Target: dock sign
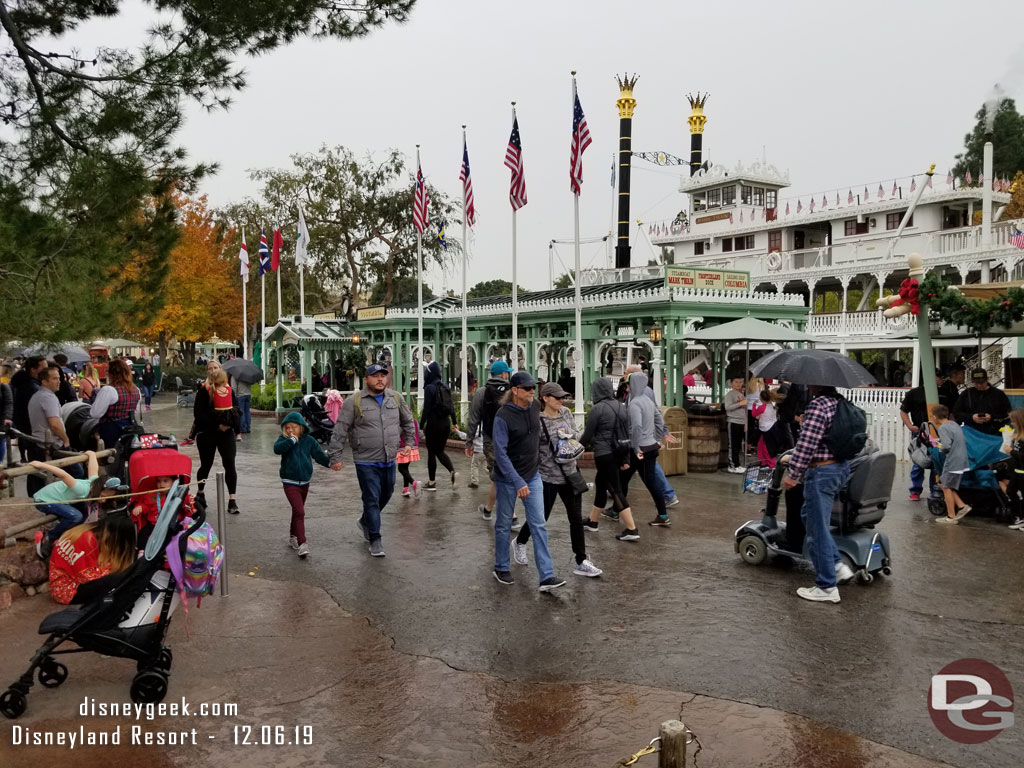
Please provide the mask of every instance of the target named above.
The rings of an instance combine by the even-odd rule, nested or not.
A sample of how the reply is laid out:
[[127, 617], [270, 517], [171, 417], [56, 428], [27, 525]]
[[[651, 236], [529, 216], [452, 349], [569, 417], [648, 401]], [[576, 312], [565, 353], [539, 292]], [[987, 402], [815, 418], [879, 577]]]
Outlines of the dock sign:
[[750, 272], [716, 270], [712, 269], [665, 266], [666, 284], [669, 288], [677, 287], [682, 288], [706, 288], [750, 292]]

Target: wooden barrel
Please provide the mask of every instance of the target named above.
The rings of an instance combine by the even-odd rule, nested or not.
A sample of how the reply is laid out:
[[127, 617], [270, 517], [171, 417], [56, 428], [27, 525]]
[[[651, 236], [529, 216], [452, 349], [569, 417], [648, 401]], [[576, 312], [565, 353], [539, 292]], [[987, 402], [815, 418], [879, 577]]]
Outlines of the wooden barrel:
[[721, 424], [723, 417], [716, 415], [702, 415], [690, 414], [688, 422], [687, 447], [687, 460], [689, 472], [710, 473], [718, 471], [721, 446]]

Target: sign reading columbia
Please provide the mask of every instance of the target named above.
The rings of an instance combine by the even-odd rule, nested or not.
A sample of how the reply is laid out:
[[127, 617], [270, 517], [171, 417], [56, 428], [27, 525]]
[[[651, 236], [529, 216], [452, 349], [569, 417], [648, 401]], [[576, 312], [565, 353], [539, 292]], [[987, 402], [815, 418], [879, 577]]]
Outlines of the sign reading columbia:
[[700, 288], [709, 288], [750, 292], [750, 278], [748, 272], [713, 270], [701, 268], [689, 268], [670, 266], [665, 266], [666, 283], [667, 287]]
[[1005, 674], [995, 665], [981, 659], [969, 658], [952, 662], [931, 678], [928, 699], [928, 712], [937, 729], [948, 738], [962, 744], [980, 744], [993, 738], [1014, 724], [1014, 699], [1011, 685]]

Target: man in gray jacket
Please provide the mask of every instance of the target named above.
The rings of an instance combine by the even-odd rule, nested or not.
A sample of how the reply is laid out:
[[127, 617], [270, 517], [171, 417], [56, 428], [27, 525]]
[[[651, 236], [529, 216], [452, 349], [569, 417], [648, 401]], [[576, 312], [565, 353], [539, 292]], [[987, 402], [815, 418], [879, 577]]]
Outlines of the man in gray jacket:
[[[655, 463], [655, 475], [665, 500], [666, 507], [672, 507], [679, 504], [679, 500], [674, 489], [669, 483], [660, 464]], [[658, 408], [653, 389], [648, 385], [644, 390], [643, 394], [651, 400], [656, 406], [658, 422], [656, 424], [656, 437], [660, 440], [664, 439], [667, 443], [674, 443], [678, 442], [677, 438], [670, 434], [661, 417], [660, 409]], [[628, 379], [634, 373], [642, 371], [639, 365], [631, 365], [626, 368], [624, 375]]]
[[342, 469], [341, 459], [347, 442], [351, 441], [353, 458], [362, 495], [363, 513], [358, 522], [359, 529], [370, 545], [370, 554], [375, 557], [386, 556], [381, 541], [381, 511], [391, 498], [395, 484], [396, 460], [400, 439], [404, 433], [406, 447], [400, 450], [405, 455], [415, 443], [414, 419], [410, 410], [397, 392], [386, 388], [388, 366], [375, 362], [367, 368], [363, 390], [351, 396], [345, 401], [332, 435], [328, 454], [334, 470]]

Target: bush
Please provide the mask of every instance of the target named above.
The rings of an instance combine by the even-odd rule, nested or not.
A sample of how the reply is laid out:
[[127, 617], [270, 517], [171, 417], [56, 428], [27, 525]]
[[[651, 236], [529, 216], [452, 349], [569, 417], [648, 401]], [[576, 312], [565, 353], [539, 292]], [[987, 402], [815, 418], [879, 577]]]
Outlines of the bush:
[[[255, 410], [272, 411], [276, 410], [276, 385], [272, 382], [252, 386], [251, 393], [251, 408]], [[282, 406], [287, 408], [294, 398], [301, 395], [301, 391], [298, 387], [290, 388], [286, 386], [282, 391]]]

